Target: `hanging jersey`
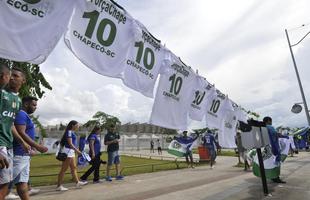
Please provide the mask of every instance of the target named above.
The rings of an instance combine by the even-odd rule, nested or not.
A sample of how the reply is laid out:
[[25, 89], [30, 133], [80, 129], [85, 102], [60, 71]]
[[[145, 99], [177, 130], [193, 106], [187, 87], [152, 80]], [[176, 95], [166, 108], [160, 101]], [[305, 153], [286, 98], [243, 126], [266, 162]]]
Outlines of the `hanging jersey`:
[[180, 59], [171, 53], [169, 53], [169, 58], [167, 58], [167, 65], [164, 69], [160, 76], [160, 79], [151, 115], [150, 123], [167, 128], [185, 130], [187, 129], [187, 118], [190, 105], [192, 100], [192, 96], [197, 85], [197, 77], [195, 73], [187, 66], [180, 61]]
[[0, 36], [1, 40], [0, 47], [0, 57], [12, 60], [27, 62], [38, 64], [44, 62], [47, 57], [54, 48], [66, 29], [74, 7], [79, 3], [79, 0], [4, 0], [0, 2]]
[[246, 113], [243, 109], [242, 111], [242, 108], [238, 106], [238, 108], [237, 106], [234, 110], [236, 114], [236, 116], [238, 120], [239, 121], [243, 121], [241, 122], [247, 123], [247, 118], [248, 118]]
[[216, 91], [214, 87], [207, 82], [204, 78], [200, 77], [198, 77], [198, 85], [192, 98], [193, 101], [192, 101], [189, 113], [189, 117], [194, 120], [201, 121], [206, 113], [207, 111], [207, 105], [210, 100], [210, 98], [213, 98], [215, 94], [216, 96]]
[[158, 76], [159, 71], [164, 61], [165, 57], [165, 53], [168, 52], [165, 47], [161, 45], [160, 41], [153, 37], [144, 26], [139, 21], [135, 20], [133, 24], [133, 28], [134, 34], [133, 39], [131, 43], [131, 47], [127, 55], [125, 64], [126, 66], [122, 76], [123, 83], [128, 87], [133, 89], [139, 92], [148, 97], [153, 98], [153, 91], [156, 80]]
[[65, 42], [67, 46], [81, 62], [94, 71], [102, 75], [120, 78], [120, 74], [124, 69], [127, 52], [131, 46], [132, 28], [133, 18], [121, 7], [112, 1], [108, 0], [102, 1], [86, 1], [84, 7], [76, 7], [71, 18], [68, 29], [65, 35]]
[[206, 117], [207, 127], [211, 128], [215, 128], [220, 129], [222, 121], [225, 115], [228, 110], [233, 110], [233, 108], [230, 102], [228, 102], [228, 99], [223, 95], [214, 95], [209, 101], [207, 107]]
[[1, 115], [0, 122], [1, 120], [0, 135], [0, 146], [4, 146], [8, 148], [12, 148], [13, 144], [13, 136], [11, 130], [11, 128], [15, 119], [15, 117], [19, 110], [20, 109], [21, 101], [17, 94], [8, 92], [2, 88], [1, 93], [1, 105], [0, 103], [1, 111]]
[[231, 106], [233, 109], [232, 110], [228, 109], [229, 107], [227, 106], [227, 109], [224, 116], [222, 120], [221, 127], [219, 130], [218, 137], [219, 143], [221, 147], [226, 148], [237, 148], [237, 146], [235, 140], [237, 129], [238, 118], [237, 113], [238, 115], [238, 111], [237, 107], [233, 108], [232, 105], [232, 103], [228, 98], [227, 100], [227, 104], [231, 105]]

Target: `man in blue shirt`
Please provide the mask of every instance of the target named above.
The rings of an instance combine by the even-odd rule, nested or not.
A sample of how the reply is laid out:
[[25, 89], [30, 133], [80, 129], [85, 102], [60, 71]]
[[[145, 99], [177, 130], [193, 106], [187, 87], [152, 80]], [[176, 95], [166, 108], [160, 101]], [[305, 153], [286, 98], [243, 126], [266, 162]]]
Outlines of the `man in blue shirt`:
[[208, 150], [210, 157], [210, 166], [213, 170], [214, 166], [213, 165], [216, 157], [215, 146], [216, 144], [214, 136], [211, 131], [212, 130], [208, 130], [204, 137], [203, 136], [203, 141], [205, 146]]
[[[42, 153], [47, 152], [48, 148], [39, 144], [34, 141], [35, 137], [35, 127], [29, 115], [33, 113], [36, 109], [37, 105], [37, 98], [28, 96], [22, 99], [22, 107], [16, 116], [14, 124], [19, 134], [23, 139], [26, 142], [32, 147]], [[13, 143], [13, 150], [14, 154], [13, 161], [13, 182], [17, 187], [17, 192], [21, 199], [25, 200], [29, 199], [28, 187], [28, 183], [30, 171], [30, 157], [32, 152], [26, 152], [18, 141], [14, 140]]]
[[124, 178], [120, 173], [120, 156], [118, 152], [119, 148], [119, 145], [120, 137], [118, 133], [116, 133], [116, 128], [114, 124], [111, 124], [109, 128], [108, 127], [108, 132], [105, 136], [104, 140], [104, 144], [107, 145], [108, 159], [106, 175], [106, 181], [112, 181], [112, 179], [110, 175], [110, 170], [112, 165], [115, 164], [116, 174], [116, 180], [121, 180]]
[[[279, 137], [284, 137], [279, 133], [278, 133], [272, 125], [272, 118], [267, 116], [263, 118], [263, 122], [266, 124], [266, 128], [267, 128], [271, 145], [272, 152], [275, 157], [276, 155], [276, 162], [278, 162], [280, 166], [281, 156], [281, 152], [279, 144]], [[273, 182], [278, 183], [287, 183], [279, 178], [281, 177], [277, 177], [277, 178], [272, 179]]]

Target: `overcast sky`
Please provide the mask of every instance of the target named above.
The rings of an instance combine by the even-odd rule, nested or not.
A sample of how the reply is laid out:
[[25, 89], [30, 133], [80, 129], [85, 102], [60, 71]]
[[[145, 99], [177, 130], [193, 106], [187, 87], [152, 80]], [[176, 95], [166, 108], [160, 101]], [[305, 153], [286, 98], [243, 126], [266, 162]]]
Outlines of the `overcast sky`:
[[[291, 106], [297, 102], [301, 102], [301, 97], [294, 70], [284, 30], [307, 24], [302, 28], [288, 31], [293, 44], [310, 30], [309, 0], [272, 0], [267, 1], [255, 0], [192, 0], [139, 0], [131, 1], [119, 0], [117, 1], [121, 5], [135, 18], [142, 22], [154, 36], [161, 40], [166, 46], [187, 64], [195, 69], [217, 88], [227, 95], [234, 101], [246, 109], [259, 113], [262, 117], [268, 115], [273, 117], [275, 126], [305, 126], [307, 122], [304, 110], [299, 114], [290, 113]], [[53, 87], [53, 91], [47, 91], [43, 99], [39, 101], [39, 106], [37, 112], [43, 124], [68, 123], [71, 119], [75, 119], [82, 123], [87, 122], [96, 111], [102, 111], [118, 117], [123, 123], [130, 122], [148, 122], [154, 100], [146, 97], [124, 86], [120, 80], [102, 76], [97, 74], [86, 67], [69, 51], [61, 40], [45, 63], [41, 64], [41, 69], [48, 81]], [[295, 55], [307, 100], [310, 105], [310, 66], [310, 35], [303, 42], [294, 48]], [[205, 123], [190, 122], [190, 128], [203, 128]]]

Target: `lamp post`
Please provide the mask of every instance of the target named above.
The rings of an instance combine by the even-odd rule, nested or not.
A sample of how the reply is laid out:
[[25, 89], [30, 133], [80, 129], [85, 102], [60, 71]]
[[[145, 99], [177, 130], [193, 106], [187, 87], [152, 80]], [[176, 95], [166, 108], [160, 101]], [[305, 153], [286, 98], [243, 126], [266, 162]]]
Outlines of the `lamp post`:
[[285, 29], [285, 31], [289, 47], [293, 63], [297, 78], [303, 102], [306, 114], [307, 122], [308, 120], [308, 124], [310, 127], [310, 120], [309, 111], [306, 100], [303, 89], [300, 78], [298, 70], [295, 59], [292, 49], [292, 47], [298, 45], [309, 33], [310, 35], [310, 31], [295, 44], [293, 45], [291, 45], [287, 29]]

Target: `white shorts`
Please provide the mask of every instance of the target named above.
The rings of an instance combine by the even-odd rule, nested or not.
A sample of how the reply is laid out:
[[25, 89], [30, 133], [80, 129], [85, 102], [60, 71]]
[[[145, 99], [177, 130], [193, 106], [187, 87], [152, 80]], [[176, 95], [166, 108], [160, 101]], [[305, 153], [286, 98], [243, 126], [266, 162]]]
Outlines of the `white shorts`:
[[28, 183], [30, 172], [30, 156], [14, 156], [13, 161], [13, 182], [14, 184], [21, 183]]
[[7, 147], [1, 146], [0, 147], [0, 154], [4, 156], [8, 160], [9, 164], [9, 166], [8, 168], [0, 169], [0, 185], [8, 183], [12, 181], [13, 179], [13, 149], [7, 149]]
[[72, 149], [64, 147], [62, 150], [62, 152], [67, 154], [67, 157], [72, 158], [76, 157], [75, 156], [75, 153], [74, 149]]

